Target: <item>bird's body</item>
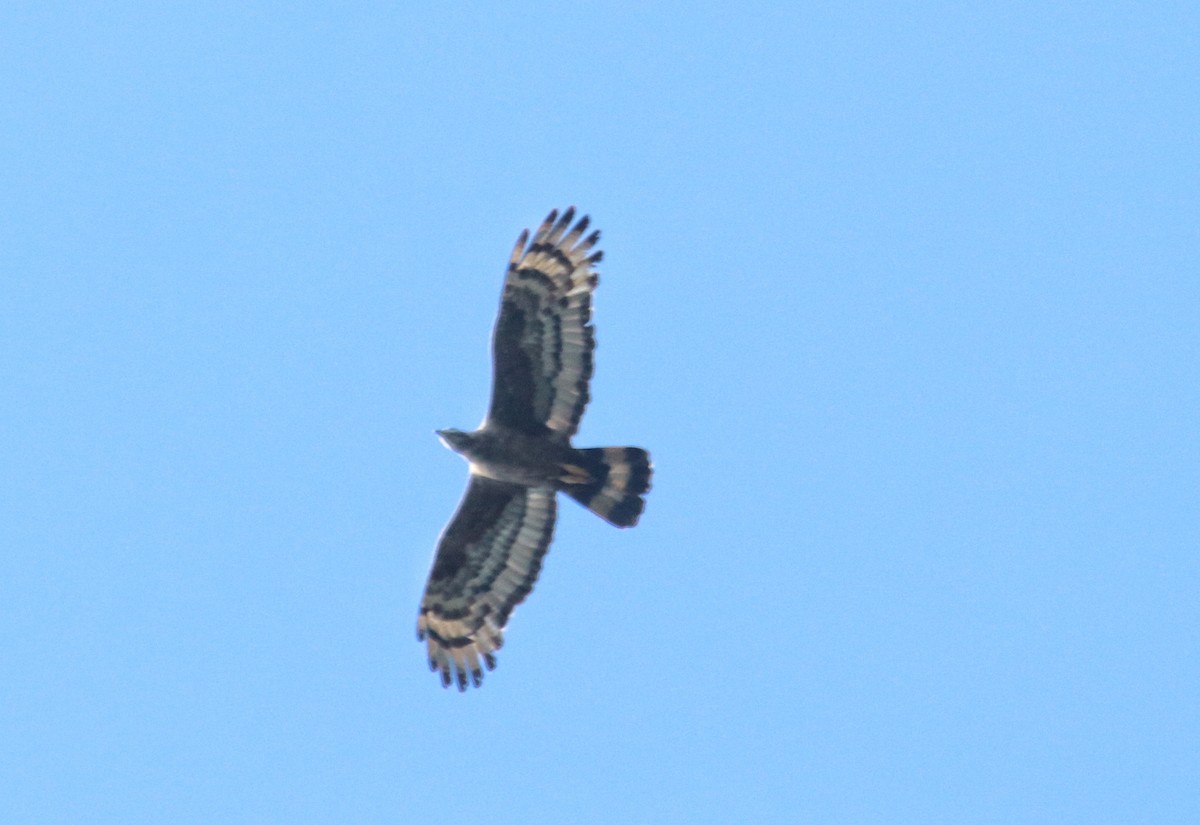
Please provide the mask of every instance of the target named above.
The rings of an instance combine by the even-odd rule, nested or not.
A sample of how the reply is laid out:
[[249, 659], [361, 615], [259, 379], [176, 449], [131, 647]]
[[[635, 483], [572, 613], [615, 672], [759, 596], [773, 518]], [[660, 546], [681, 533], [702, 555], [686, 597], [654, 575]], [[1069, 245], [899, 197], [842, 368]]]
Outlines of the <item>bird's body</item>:
[[552, 485], [557, 477], [556, 467], [570, 460], [574, 451], [569, 444], [555, 440], [530, 436], [500, 428], [484, 428], [468, 433], [456, 430], [445, 430], [437, 432], [447, 446], [468, 460], [471, 474], [525, 486]]
[[430, 668], [441, 673], [443, 684], [481, 684], [483, 667], [493, 668], [510, 612], [531, 591], [554, 531], [557, 492], [563, 491], [616, 527], [633, 526], [641, 514], [652, 471], [647, 451], [633, 447], [576, 449], [571, 443], [588, 400], [594, 342], [590, 302], [601, 252], [590, 252], [599, 235], [598, 231], [581, 240], [589, 222], [584, 216], [572, 229], [573, 207], [560, 217], [553, 211], [527, 245], [528, 234], [523, 231], [511, 255], [493, 341], [494, 376], [491, 406], [482, 426], [472, 433], [453, 429], [437, 431], [445, 444], [468, 459], [471, 475], [466, 495], [440, 539], [418, 618], [418, 637], [426, 641]]

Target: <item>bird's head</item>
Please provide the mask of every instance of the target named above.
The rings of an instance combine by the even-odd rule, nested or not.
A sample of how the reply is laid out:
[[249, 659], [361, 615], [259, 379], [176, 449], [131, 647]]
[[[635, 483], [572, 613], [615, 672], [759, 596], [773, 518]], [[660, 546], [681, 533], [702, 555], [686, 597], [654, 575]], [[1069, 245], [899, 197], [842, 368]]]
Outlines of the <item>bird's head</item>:
[[436, 430], [436, 434], [447, 447], [459, 453], [463, 453], [468, 447], [471, 442], [471, 435], [458, 429], [449, 428], [451, 429]]

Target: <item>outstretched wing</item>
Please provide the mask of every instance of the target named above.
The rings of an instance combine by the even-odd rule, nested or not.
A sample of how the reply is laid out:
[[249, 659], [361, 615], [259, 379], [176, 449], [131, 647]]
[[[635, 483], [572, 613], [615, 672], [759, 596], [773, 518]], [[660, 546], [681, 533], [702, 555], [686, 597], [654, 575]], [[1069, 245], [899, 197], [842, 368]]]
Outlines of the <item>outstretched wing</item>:
[[486, 423], [491, 421], [530, 435], [557, 433], [565, 439], [575, 434], [589, 397], [588, 384], [593, 372], [594, 331], [590, 323], [592, 293], [599, 279], [594, 267], [603, 257], [600, 251], [590, 252], [600, 236], [596, 230], [581, 241], [590, 219], [585, 215], [568, 231], [574, 217], [573, 206], [560, 216], [553, 210], [528, 243], [528, 231], [522, 232], [510, 258], [499, 314], [493, 337], [494, 376], [492, 398]]
[[453, 674], [459, 690], [465, 690], [469, 679], [478, 687], [482, 681], [482, 665], [491, 670], [495, 665], [494, 652], [502, 646], [502, 632], [513, 609], [529, 594], [538, 575], [553, 532], [556, 512], [555, 491], [551, 488], [518, 486], [472, 474], [464, 499], [442, 535], [421, 605], [418, 621], [418, 638], [427, 641], [430, 669], [441, 672], [442, 686], [450, 686]]

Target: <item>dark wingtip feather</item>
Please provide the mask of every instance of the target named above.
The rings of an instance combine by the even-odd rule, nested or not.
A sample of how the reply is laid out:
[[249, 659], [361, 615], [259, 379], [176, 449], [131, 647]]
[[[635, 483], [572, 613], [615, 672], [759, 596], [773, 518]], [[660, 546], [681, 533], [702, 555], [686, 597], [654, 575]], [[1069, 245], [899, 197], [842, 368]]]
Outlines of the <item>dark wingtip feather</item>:
[[567, 230], [574, 216], [574, 207], [569, 207], [553, 226], [547, 239], [549, 243], [557, 244]]

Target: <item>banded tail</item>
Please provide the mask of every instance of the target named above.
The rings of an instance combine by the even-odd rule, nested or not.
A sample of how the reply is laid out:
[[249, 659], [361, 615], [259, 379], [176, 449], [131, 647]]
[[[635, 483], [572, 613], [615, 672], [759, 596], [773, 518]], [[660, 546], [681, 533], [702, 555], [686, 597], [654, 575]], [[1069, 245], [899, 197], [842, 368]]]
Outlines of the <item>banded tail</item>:
[[635, 525], [644, 507], [643, 494], [649, 490], [652, 471], [649, 455], [645, 450], [634, 447], [608, 447], [576, 450], [573, 462], [563, 465], [561, 489], [581, 504], [614, 526], [627, 527]]

